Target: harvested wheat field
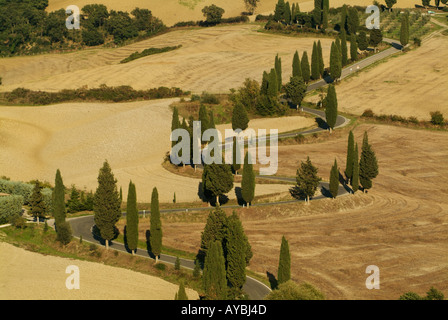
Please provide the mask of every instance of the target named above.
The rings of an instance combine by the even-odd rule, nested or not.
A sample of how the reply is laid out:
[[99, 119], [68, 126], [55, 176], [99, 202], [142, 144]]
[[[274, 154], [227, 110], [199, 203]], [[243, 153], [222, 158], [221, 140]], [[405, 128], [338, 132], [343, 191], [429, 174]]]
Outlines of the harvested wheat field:
[[[314, 38], [295, 38], [258, 33], [259, 25], [238, 25], [174, 31], [157, 37], [119, 48], [88, 49], [72, 53], [62, 54], [48, 54], [36, 56], [3, 58], [0, 67], [3, 85], [0, 87], [1, 91], [11, 91], [18, 87], [22, 87], [35, 90], [56, 91], [63, 89], [75, 89], [85, 86], [95, 88], [103, 84], [110, 86], [129, 85], [136, 89], [147, 89], [162, 86], [179, 88], [197, 93], [205, 91], [216, 93], [228, 93], [230, 88], [239, 88], [247, 77], [261, 82], [263, 72], [273, 68], [276, 53], [282, 58], [284, 83], [288, 82], [292, 72], [291, 64], [295, 50], [302, 52], [306, 50], [311, 54]], [[118, 63], [135, 51], [140, 52], [147, 48], [154, 47], [176, 46], [182, 44], [182, 48], [170, 52], [149, 56], [124, 64]], [[321, 39], [325, 63], [328, 64], [331, 44], [331, 39]]]
[[[173, 284], [156, 277], [120, 268], [84, 261], [43, 255], [25, 250], [0, 241], [0, 289], [0, 299], [15, 300], [99, 300], [173, 300], [178, 290], [178, 285]], [[70, 274], [66, 274], [66, 268], [71, 265], [78, 266], [80, 278], [80, 289], [67, 290], [66, 281]], [[197, 292], [187, 288], [187, 294], [190, 300], [195, 300], [199, 298]]]
[[360, 116], [367, 109], [371, 109], [375, 114], [398, 115], [405, 117], [414, 116], [421, 120], [431, 120], [430, 112], [441, 111], [444, 115], [448, 115], [448, 93], [446, 86], [448, 75], [448, 60], [441, 57], [441, 53], [448, 53], [448, 37], [440, 35], [434, 37], [423, 43], [421, 47], [404, 55], [395, 56], [367, 71], [362, 71], [359, 75], [343, 80], [337, 87], [338, 101], [340, 110]]
[[[28, 181], [35, 179], [44, 180], [54, 183], [55, 170], [60, 169], [66, 186], [73, 184], [80, 188], [96, 190], [98, 172], [104, 161], [108, 160], [118, 181], [118, 186], [123, 186], [124, 198], [127, 194], [127, 189], [130, 179], [136, 184], [139, 202], [149, 202], [153, 186], [158, 188], [160, 202], [172, 201], [174, 191], [178, 202], [200, 201], [198, 194], [200, 180], [180, 176], [166, 171], [161, 165], [170, 147], [170, 133], [172, 112], [169, 106], [175, 99], [161, 100], [126, 103], [70, 103], [39, 107], [0, 107], [0, 165], [4, 173], [13, 180]], [[287, 185], [260, 185], [257, 189], [257, 196], [287, 191]], [[258, 122], [262, 122], [266, 129], [279, 128], [284, 119], [272, 120], [266, 124], [263, 119], [251, 122], [256, 128]], [[306, 118], [294, 117], [296, 128], [309, 125]], [[235, 191], [228, 194], [230, 199], [236, 199]]]
[[[109, 9], [119, 10], [131, 12], [136, 7], [150, 9], [156, 17], [160, 18], [166, 25], [170, 26], [180, 21], [203, 20], [204, 17], [201, 11], [203, 7], [213, 4], [225, 9], [224, 17], [231, 17], [239, 15], [246, 10], [243, 0], [145, 0], [131, 0], [127, 1], [115, 0], [96, 0], [95, 3], [104, 4]], [[256, 13], [268, 13], [274, 10], [277, 0], [262, 0], [258, 5]], [[74, 1], [66, 0], [50, 0], [49, 3], [48, 11], [54, 11], [72, 5]], [[421, 5], [421, 1], [409, 0], [398, 0], [394, 7], [403, 8], [414, 7], [416, 4]], [[314, 1], [307, 1], [299, 0], [293, 2], [299, 3], [302, 11], [311, 11], [314, 7]], [[350, 1], [350, 5], [360, 5], [367, 6], [372, 4], [372, 0], [356, 0]], [[339, 7], [348, 1], [340, 0], [330, 0], [330, 7]], [[76, 4], [81, 10], [84, 5], [92, 3], [92, 0], [77, 0]]]
[[[361, 125], [355, 129], [355, 140], [361, 146], [364, 131], [368, 132], [369, 138], [379, 162], [379, 175], [374, 181], [374, 188], [366, 194], [359, 193], [334, 200], [329, 199], [313, 202], [308, 207], [303, 204], [245, 208], [238, 210], [254, 253], [250, 268], [264, 274], [268, 272], [276, 275], [281, 238], [283, 234], [288, 239], [291, 253], [292, 277], [295, 281], [308, 281], [322, 290], [329, 299], [396, 299], [405, 292], [414, 291], [424, 295], [432, 285], [446, 294], [448, 287], [448, 258], [446, 254], [448, 246], [448, 182], [448, 149], [446, 133], [408, 129], [383, 125]], [[327, 180], [331, 166], [336, 158], [342, 173], [345, 167], [345, 154], [347, 139], [343, 138], [317, 144], [279, 147], [279, 174], [294, 176], [300, 162], [309, 155], [311, 160], [319, 169], [320, 176]], [[185, 216], [166, 217], [164, 221], [164, 244], [195, 252], [200, 245], [200, 238], [206, 219], [204, 212], [203, 221], [194, 215], [190, 224]], [[365, 271], [368, 265], [377, 265], [380, 270], [380, 290], [367, 290], [365, 284], [368, 275]]]

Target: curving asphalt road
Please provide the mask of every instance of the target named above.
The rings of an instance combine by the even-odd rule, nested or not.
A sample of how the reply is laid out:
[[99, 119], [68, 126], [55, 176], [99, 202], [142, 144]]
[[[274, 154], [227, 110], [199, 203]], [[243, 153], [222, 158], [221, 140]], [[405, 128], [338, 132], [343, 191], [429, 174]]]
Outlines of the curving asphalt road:
[[[391, 48], [369, 57], [343, 69], [341, 79], [370, 65], [378, 61], [401, 51], [402, 47], [397, 41], [389, 39], [382, 39], [392, 45]], [[68, 219], [73, 231], [73, 234], [76, 238], [82, 236], [83, 240], [94, 243], [101, 244], [99, 240], [93, 236], [92, 229], [94, 225], [94, 217], [93, 215], [83, 217]], [[271, 291], [269, 287], [259, 281], [247, 276], [246, 282], [243, 288], [252, 300], [261, 300]], [[279, 134], [279, 138], [294, 137], [300, 135], [310, 134], [326, 130], [323, 128], [317, 127], [309, 130], [297, 133], [289, 133]], [[311, 91], [326, 86], [332, 80], [327, 78], [316, 82], [308, 86], [307, 91]], [[186, 212], [189, 210], [199, 211], [200, 210], [210, 210], [210, 207], [201, 207], [197, 208], [193, 208], [171, 209], [161, 210], [161, 213], [176, 212]], [[294, 203], [300, 200], [291, 200], [269, 203], [258, 203], [252, 205], [254, 206], [268, 206], [289, 203]], [[303, 108], [303, 111], [313, 114], [321, 118], [325, 119], [325, 112], [321, 110], [316, 110], [308, 108]], [[169, 255], [161, 254], [160, 261], [167, 263], [174, 264], [177, 258]], [[194, 269], [194, 261], [186, 259], [180, 259], [182, 268]], [[111, 242], [110, 249], [129, 252], [122, 243]], [[270, 179], [295, 183], [295, 178], [289, 178], [270, 176], [263, 176], [264, 179]], [[338, 116], [337, 122], [335, 128], [343, 127], [348, 124], [349, 120], [342, 116]], [[347, 186], [339, 185], [339, 195], [346, 195], [350, 193], [350, 189]], [[136, 254], [143, 257], [147, 257], [151, 258], [151, 254], [147, 250], [138, 249]], [[241, 207], [238, 205], [230, 205], [221, 207], [225, 208], [236, 208]], [[321, 183], [321, 188], [328, 190], [328, 183]], [[313, 198], [313, 200], [325, 198], [324, 194]]]

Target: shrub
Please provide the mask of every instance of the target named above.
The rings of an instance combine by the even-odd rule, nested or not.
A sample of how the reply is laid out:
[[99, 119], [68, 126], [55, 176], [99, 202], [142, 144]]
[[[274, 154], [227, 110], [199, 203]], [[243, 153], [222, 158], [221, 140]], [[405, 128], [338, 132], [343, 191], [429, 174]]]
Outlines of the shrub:
[[412, 116], [408, 118], [408, 122], [415, 124], [419, 124], [419, 120], [417, 118], [413, 116]]
[[266, 300], [325, 300], [324, 295], [310, 284], [306, 283], [303, 283], [299, 285], [290, 280], [286, 282], [279, 285], [278, 289], [273, 290], [266, 298]]
[[155, 267], [157, 270], [164, 271], [166, 270], [166, 265], [162, 263], [160, 263], [160, 262], [156, 264]]
[[374, 117], [374, 114], [372, 110], [371, 109], [367, 109], [363, 112], [362, 117], [367, 117], [369, 118]]
[[194, 21], [187, 21], [183, 22], [179, 22], [173, 25], [175, 26], [172, 27], [182, 27], [197, 26], [198, 24], [198, 22]]
[[201, 99], [202, 98], [198, 95], [194, 94], [191, 96], [191, 100], [190, 100], [191, 102], [200, 101]]
[[219, 104], [220, 102], [219, 98], [216, 95], [205, 92], [203, 92], [201, 98], [201, 102], [205, 104]]
[[438, 290], [433, 287], [431, 287], [429, 291], [427, 293], [426, 299], [429, 300], [444, 300], [444, 294]]
[[26, 226], [26, 219], [21, 216], [17, 215], [16, 215], [11, 218], [10, 222], [13, 226], [17, 228], [24, 229]]
[[146, 56], [172, 51], [178, 49], [182, 47], [182, 45], [177, 45], [179, 46], [171, 46], [160, 48], [149, 48], [144, 50], [140, 53], [136, 52], [132, 53], [130, 56], [120, 61], [121, 64], [129, 62]]
[[399, 300], [424, 300], [421, 296], [414, 292], [408, 292], [399, 297]]
[[6, 196], [0, 197], [0, 224], [3, 224], [11, 221], [12, 218], [20, 215], [22, 211], [22, 207], [24, 203], [24, 199], [23, 196], [19, 195], [9, 195], [11, 196]]
[[421, 46], [421, 39], [417, 37], [414, 37], [413, 42], [415, 43], [413, 44], [419, 47]]
[[431, 117], [431, 123], [435, 125], [443, 125], [444, 123], [444, 118], [441, 112], [437, 111], [430, 113]]

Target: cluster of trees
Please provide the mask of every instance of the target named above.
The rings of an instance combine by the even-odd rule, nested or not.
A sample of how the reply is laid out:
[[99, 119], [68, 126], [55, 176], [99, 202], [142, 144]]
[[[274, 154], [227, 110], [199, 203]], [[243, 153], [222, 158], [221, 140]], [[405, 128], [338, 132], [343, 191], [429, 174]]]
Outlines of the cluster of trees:
[[[438, 8], [439, 8], [440, 4], [441, 1], [443, 4], [447, 5], [448, 1], [448, 0], [434, 0], [435, 7]], [[429, 5], [430, 7], [431, 0], [422, 0], [422, 4], [426, 9]]]
[[73, 47], [82, 45], [93, 46], [103, 44], [109, 39], [118, 44], [129, 39], [151, 36], [160, 32], [166, 28], [162, 21], [152, 15], [151, 10], [136, 8], [131, 13], [119, 11], [109, 10], [103, 4], [91, 4], [84, 6], [81, 10], [80, 29], [67, 30], [66, 23], [67, 15], [64, 8], [53, 12], [47, 12], [48, 0], [24, 0], [18, 1], [2, 0], [0, 4], [0, 51], [2, 55], [8, 55], [37, 53], [64, 45]]
[[329, 0], [314, 0], [314, 10], [310, 13], [305, 13], [300, 11], [300, 7], [298, 3], [294, 3], [291, 5], [290, 3], [283, 0], [279, 0], [275, 7], [274, 14], [272, 17], [273, 21], [287, 25], [292, 25], [296, 24], [307, 28], [325, 29], [328, 28]]
[[[354, 140], [354, 136], [352, 131], [350, 131], [348, 140], [347, 157], [345, 172], [345, 183], [350, 184], [354, 193], [358, 192], [360, 185], [364, 192], [372, 187], [372, 180], [378, 176], [378, 162], [374, 151], [368, 141], [368, 136], [366, 131], [364, 134], [361, 153], [359, 157], [358, 144]], [[309, 156], [305, 162], [302, 161], [300, 167], [297, 171], [296, 178], [296, 184], [291, 190], [291, 195], [297, 198], [305, 199], [306, 203], [309, 204], [309, 200], [314, 196], [320, 184], [321, 179], [318, 175], [318, 169], [311, 163]], [[329, 191], [332, 198], [336, 198], [338, 195], [341, 174], [338, 165], [336, 158], [330, 172], [330, 176]]]
[[422, 296], [414, 292], [407, 292], [399, 297], [399, 300], [444, 300], [445, 298], [444, 294], [440, 291], [433, 287], [431, 287], [426, 294], [426, 296]]
[[203, 272], [202, 281], [206, 299], [213, 300], [235, 299], [243, 297], [242, 288], [246, 280], [246, 275], [245, 270], [252, 257], [252, 253], [251, 246], [245, 233], [241, 222], [236, 212], [227, 217], [224, 211], [219, 206], [209, 213], [206, 225], [201, 236], [201, 246], [197, 256], [197, 265], [203, 265]]

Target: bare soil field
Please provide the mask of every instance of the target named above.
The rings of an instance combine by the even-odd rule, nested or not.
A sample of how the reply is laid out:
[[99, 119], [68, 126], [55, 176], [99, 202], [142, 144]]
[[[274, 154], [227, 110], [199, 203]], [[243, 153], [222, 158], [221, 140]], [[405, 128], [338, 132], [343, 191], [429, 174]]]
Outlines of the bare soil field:
[[[260, 26], [244, 24], [243, 25], [221, 26], [190, 30], [178, 30], [120, 48], [88, 49], [72, 53], [6, 58], [1, 59], [0, 70], [3, 81], [0, 91], [11, 91], [18, 87], [22, 87], [35, 90], [56, 91], [63, 89], [75, 89], [85, 86], [92, 88], [105, 84], [109, 86], [129, 85], [136, 89], [147, 89], [162, 86], [179, 88], [197, 93], [205, 91], [216, 93], [228, 93], [230, 88], [239, 88], [247, 77], [261, 82], [262, 74], [274, 67], [274, 60], [277, 52], [282, 59], [284, 83], [288, 82], [292, 72], [292, 60], [296, 49], [302, 54], [306, 49], [310, 58], [313, 43], [316, 39], [308, 37], [296, 38], [266, 34], [257, 32]], [[182, 44], [182, 48], [170, 52], [149, 56], [124, 64], [118, 63], [135, 51], [140, 52], [147, 48], [154, 47], [176, 46]], [[331, 39], [321, 39], [325, 63], [328, 65], [331, 43]]]
[[[441, 58], [440, 52], [448, 52], [448, 36], [437, 35], [423, 43], [421, 47], [404, 55], [397, 56], [366, 71], [362, 71], [359, 75], [344, 79], [337, 87], [338, 102], [340, 110], [360, 116], [367, 109], [371, 109], [375, 114], [398, 115], [406, 117], [414, 116], [421, 120], [431, 120], [430, 112], [439, 111], [448, 117], [448, 92], [444, 87], [448, 78], [448, 60]], [[315, 96], [309, 100], [314, 101], [319, 98]]]
[[[423, 295], [432, 285], [447, 294], [448, 286], [448, 259], [446, 253], [448, 246], [448, 200], [445, 195], [448, 191], [447, 175], [448, 171], [446, 133], [409, 129], [383, 125], [366, 125], [355, 128], [355, 141], [361, 145], [364, 131], [368, 132], [369, 138], [379, 162], [379, 176], [374, 181], [374, 188], [366, 194], [317, 201], [306, 207], [303, 203], [257, 208], [242, 208], [238, 210], [254, 253], [250, 269], [265, 274], [269, 272], [276, 276], [281, 238], [283, 234], [288, 239], [292, 258], [292, 278], [296, 281], [308, 281], [322, 290], [329, 299], [396, 299], [405, 292], [414, 291]], [[300, 162], [308, 156], [319, 169], [320, 176], [327, 180], [335, 157], [342, 173], [345, 167], [346, 137], [333, 141], [313, 144], [279, 147], [279, 174], [294, 176]], [[164, 244], [189, 251], [196, 252], [200, 244], [200, 236], [206, 221], [206, 212], [201, 219], [194, 214], [191, 223], [184, 214], [164, 217]], [[365, 272], [368, 265], [377, 265], [380, 270], [380, 290], [366, 290], [365, 282], [368, 276]]]
[[[0, 241], [0, 299], [5, 300], [90, 300], [106, 299], [117, 300], [173, 300], [175, 295], [178, 290], [178, 286], [156, 277], [124, 269], [91, 262], [48, 256], [28, 251]], [[80, 283], [80, 290], [69, 290], [66, 286], [66, 280], [71, 275], [66, 273], [66, 268], [72, 265], [79, 267]], [[189, 300], [195, 300], [199, 298], [197, 292], [190, 289], [186, 289]]]
[[[76, 4], [80, 9], [87, 4], [94, 3], [105, 4], [109, 10], [111, 9], [131, 12], [135, 7], [146, 8], [150, 9], [156, 17], [160, 18], [166, 24], [170, 26], [180, 21], [201, 20], [205, 19], [201, 11], [203, 7], [213, 4], [225, 9], [224, 17], [230, 17], [239, 15], [246, 10], [243, 0], [165, 0], [162, 2], [159, 0], [132, 0], [128, 1], [112, 0], [96, 0], [92, 2], [91, 0], [78, 0]], [[352, 1], [342, 0], [333, 0], [329, 2], [331, 7], [339, 7], [344, 4], [368, 6], [373, 2], [369, 0], [356, 0]], [[258, 5], [256, 13], [268, 13], [274, 10], [277, 0], [263, 0]], [[74, 3], [69, 0], [50, 0], [49, 3], [48, 11], [52, 11], [67, 7]], [[415, 3], [421, 5], [421, 1], [411, 0], [398, 0], [395, 7], [402, 8], [414, 7]], [[309, 1], [297, 0], [302, 11], [311, 11], [314, 7], [314, 1]]]
[[[174, 191], [178, 202], [186, 202], [199, 201], [198, 193], [200, 180], [180, 176], [169, 172], [162, 167], [163, 160], [170, 147], [170, 133], [172, 113], [169, 106], [175, 99], [110, 104], [100, 103], [70, 103], [39, 107], [0, 107], [0, 164], [3, 174], [14, 180], [27, 181], [34, 179], [46, 180], [53, 183], [56, 170], [60, 168], [66, 187], [74, 183], [77, 187], [96, 190], [98, 172], [104, 161], [108, 160], [118, 181], [118, 186], [122, 186], [125, 198], [130, 179], [136, 184], [139, 202], [149, 202], [153, 186], [158, 188], [160, 202], [170, 202], [173, 198]], [[288, 118], [266, 120], [258, 119], [251, 121], [251, 127], [258, 128], [289, 130], [290, 126], [281, 126]], [[281, 185], [260, 185], [257, 189], [257, 196], [287, 191], [289, 186]], [[309, 125], [307, 118], [293, 116], [291, 124], [296, 128]], [[233, 191], [228, 194], [230, 199], [235, 199], [237, 195]]]

